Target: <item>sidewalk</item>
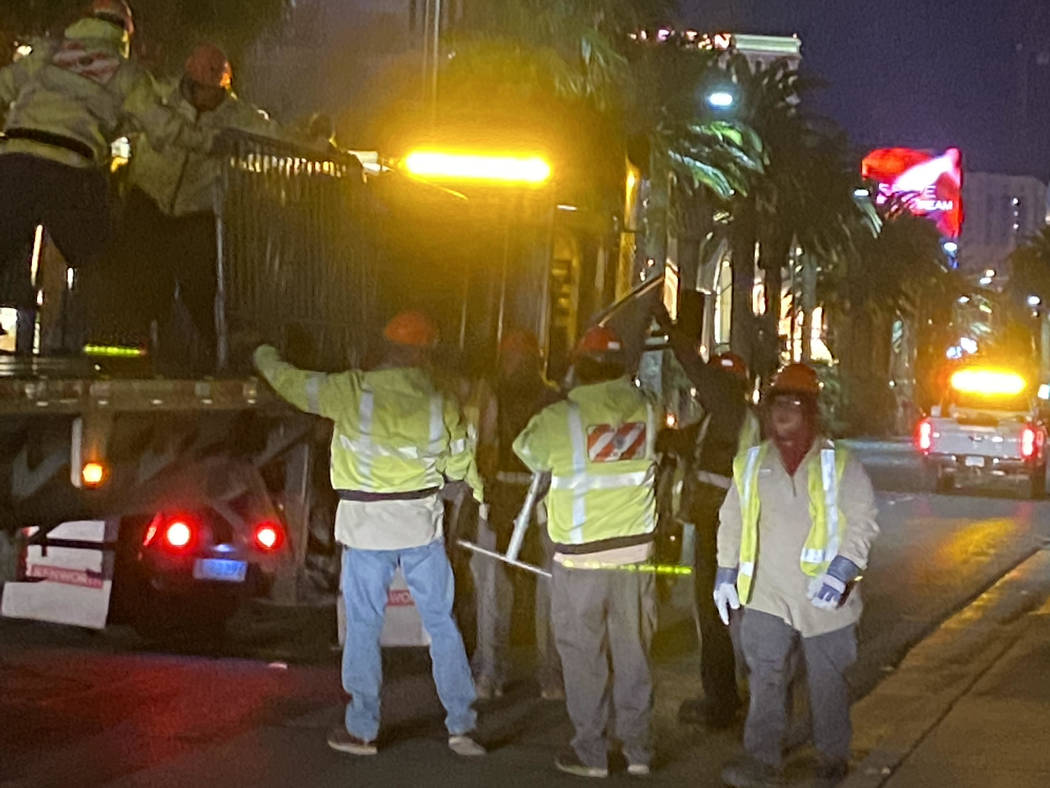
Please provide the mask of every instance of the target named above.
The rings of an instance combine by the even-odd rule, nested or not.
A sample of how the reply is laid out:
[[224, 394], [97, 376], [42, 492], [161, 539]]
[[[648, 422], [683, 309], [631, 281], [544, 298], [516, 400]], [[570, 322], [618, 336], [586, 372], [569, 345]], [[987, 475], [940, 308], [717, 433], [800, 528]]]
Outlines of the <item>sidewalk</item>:
[[854, 706], [855, 748], [863, 758], [846, 784], [850, 788], [914, 788], [931, 786], [1020, 788], [1050, 785], [1050, 594], [1050, 550], [1039, 551], [913, 649], [892, 676]]

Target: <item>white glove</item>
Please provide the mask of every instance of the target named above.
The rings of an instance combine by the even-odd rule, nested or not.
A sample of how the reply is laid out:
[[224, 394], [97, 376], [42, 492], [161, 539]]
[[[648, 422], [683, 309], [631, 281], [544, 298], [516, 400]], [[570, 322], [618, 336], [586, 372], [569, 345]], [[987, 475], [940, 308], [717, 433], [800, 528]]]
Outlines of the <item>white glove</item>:
[[729, 568], [719, 567], [716, 573], [715, 586], [713, 595], [716, 608], [723, 623], [728, 627], [730, 616], [730, 609], [737, 610], [741, 607], [736, 585], [738, 572], [736, 568]]

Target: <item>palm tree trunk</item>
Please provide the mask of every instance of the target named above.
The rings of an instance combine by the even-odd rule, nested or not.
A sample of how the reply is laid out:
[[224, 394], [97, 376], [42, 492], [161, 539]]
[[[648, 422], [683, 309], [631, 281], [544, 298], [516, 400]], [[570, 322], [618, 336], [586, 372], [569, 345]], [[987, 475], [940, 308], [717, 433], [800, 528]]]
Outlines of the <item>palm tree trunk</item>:
[[749, 200], [742, 200], [735, 214], [731, 231], [732, 307], [731, 311], [730, 336], [731, 349], [751, 367], [754, 326], [754, 315], [752, 306], [755, 274], [756, 218], [754, 204]]
[[765, 380], [774, 373], [779, 365], [780, 345], [780, 326], [783, 280], [783, 268], [789, 257], [792, 241], [792, 235], [778, 227], [769, 237], [760, 243], [759, 267], [764, 271], [764, 308], [763, 331], [755, 350], [755, 373]]

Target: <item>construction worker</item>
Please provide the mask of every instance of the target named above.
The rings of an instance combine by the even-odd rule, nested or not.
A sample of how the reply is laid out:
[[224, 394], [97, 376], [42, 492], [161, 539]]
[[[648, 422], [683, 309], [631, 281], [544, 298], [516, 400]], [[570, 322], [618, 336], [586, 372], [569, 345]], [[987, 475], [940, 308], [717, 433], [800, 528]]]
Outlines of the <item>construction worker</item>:
[[832, 443], [820, 433], [817, 413], [820, 387], [815, 370], [804, 364], [789, 364], [776, 374], [764, 402], [770, 438], [736, 456], [733, 483], [722, 507], [714, 599], [723, 622], [728, 623], [730, 611], [743, 606], [739, 642], [749, 670], [750, 703], [744, 734], [744, 755], [727, 764], [721, 779], [730, 786], [763, 786], [781, 780], [782, 752], [787, 719], [791, 653], [798, 646], [806, 667], [814, 744], [818, 753], [817, 783], [834, 785], [846, 776], [851, 736], [848, 687], [844, 671], [856, 660], [856, 628], [861, 612], [861, 597], [855, 585], [867, 563], [870, 546], [878, 532], [872, 484], [860, 463], [843, 446]]
[[552, 574], [552, 619], [564, 673], [567, 708], [575, 730], [571, 748], [554, 760], [558, 770], [583, 777], [606, 777], [610, 720], [615, 717], [615, 736], [622, 744], [630, 775], [644, 776], [650, 772], [653, 692], [650, 664], [650, 647], [656, 612], [652, 566], [656, 521], [654, 487], [656, 426], [662, 418], [657, 407], [626, 375], [623, 345], [617, 334], [604, 326], [588, 329], [574, 351], [574, 385], [565, 400], [548, 407], [532, 418], [512, 447], [531, 472], [551, 473], [548, 532], [555, 546]]
[[94, 262], [102, 255], [110, 235], [110, 204], [107, 178], [111, 143], [129, 128], [145, 130], [158, 148], [177, 147], [205, 152], [212, 146], [213, 134], [206, 129], [194, 127], [160, 104], [154, 81], [146, 71], [128, 59], [130, 40], [134, 28], [131, 10], [123, 0], [93, 0], [88, 15], [66, 28], [61, 39], [35, 42], [31, 53], [0, 70], [0, 112], [7, 111], [0, 140], [0, 190], [6, 197], [0, 201], [0, 265], [20, 264], [20, 251], [31, 243], [36, 226], [43, 224], [70, 266], [76, 269]]
[[[514, 329], [505, 335], [499, 346], [499, 374], [494, 388], [479, 406], [478, 465], [484, 479], [490, 506], [488, 517], [479, 523], [478, 544], [492, 550], [506, 551], [515, 518], [524, 502], [532, 476], [512, 450], [513, 441], [535, 414], [558, 399], [557, 391], [544, 379], [539, 344], [534, 334]], [[477, 691], [479, 699], [500, 698], [507, 675], [510, 632], [516, 591], [528, 587], [533, 580], [514, 570], [509, 571], [488, 556], [476, 555], [471, 559], [477, 592], [478, 636], [474, 659]], [[563, 700], [561, 667], [551, 628], [549, 583], [542, 580], [535, 583], [535, 630], [541, 698], [548, 700]], [[534, 520], [543, 527], [538, 534], [538, 546], [527, 545], [525, 560], [534, 561], [549, 571], [554, 548], [546, 532], [546, 511], [538, 505], [533, 513]]]
[[333, 749], [360, 756], [375, 755], [380, 719], [381, 661], [380, 638], [389, 586], [399, 566], [431, 640], [430, 651], [434, 680], [446, 713], [449, 747], [458, 755], [481, 756], [486, 750], [475, 741], [474, 684], [461, 636], [453, 617], [453, 576], [443, 543], [441, 488], [445, 479], [468, 481], [479, 503], [483, 492], [456, 399], [439, 393], [426, 366], [438, 338], [434, 324], [420, 312], [402, 312], [384, 328], [385, 352], [382, 362], [372, 371], [352, 370], [338, 374], [302, 371], [281, 360], [275, 348], [263, 345], [254, 352], [255, 367], [280, 395], [299, 409], [333, 420], [335, 426], [331, 447], [331, 482], [339, 496], [334, 535], [343, 548], [341, 581], [347, 617], [342, 669], [343, 688], [350, 696], [344, 724], [329, 731], [328, 743]]
[[[134, 330], [141, 335], [146, 334], [155, 319], [161, 332], [160, 347], [163, 359], [199, 373], [214, 372], [216, 344], [215, 320], [217, 280], [216, 214], [222, 163], [220, 158], [161, 146], [149, 132], [134, 138], [128, 176], [130, 189], [125, 207], [121, 248], [128, 286], [137, 296], [127, 301], [135, 306], [138, 316]], [[165, 106], [194, 127], [214, 133], [232, 129], [280, 139], [283, 131], [260, 110], [240, 100], [232, 89], [233, 71], [225, 52], [211, 43], [197, 45], [188, 56], [181, 79], [161, 92]], [[176, 287], [193, 329], [190, 341], [170, 331]]]
[[694, 601], [701, 657], [700, 667], [703, 698], [684, 700], [679, 709], [679, 720], [718, 729], [729, 727], [742, 705], [736, 679], [736, 662], [734, 644], [728, 629], [721, 624], [710, 593], [715, 578], [719, 511], [731, 483], [733, 461], [738, 452], [757, 444], [760, 438], [760, 426], [748, 401], [749, 377], [746, 363], [737, 355], [729, 352], [713, 355], [706, 364], [696, 351], [696, 341], [672, 323], [662, 306], [655, 316], [667, 334], [673, 351], [689, 380], [704, 411], [704, 418], [689, 427], [670, 434], [669, 449], [685, 461], [686, 468], [681, 509], [683, 520], [694, 525]]

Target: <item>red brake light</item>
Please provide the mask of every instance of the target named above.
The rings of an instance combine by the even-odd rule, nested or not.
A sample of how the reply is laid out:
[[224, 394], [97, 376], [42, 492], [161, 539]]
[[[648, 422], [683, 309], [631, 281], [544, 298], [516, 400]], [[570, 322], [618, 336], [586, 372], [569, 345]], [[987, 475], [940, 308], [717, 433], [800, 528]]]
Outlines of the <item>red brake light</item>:
[[1026, 425], [1021, 434], [1020, 448], [1021, 454], [1024, 459], [1030, 459], [1036, 455], [1038, 443], [1038, 434], [1032, 426]]
[[932, 447], [933, 425], [929, 420], [923, 420], [918, 424], [917, 439], [917, 445], [920, 450], [927, 453]]
[[182, 519], [176, 519], [168, 524], [164, 534], [164, 539], [169, 546], [179, 549], [185, 548], [191, 542], [193, 535], [193, 529], [187, 522]]
[[183, 515], [167, 516], [160, 512], [152, 520], [146, 530], [143, 540], [143, 546], [147, 547], [160, 540], [161, 546], [173, 551], [182, 551], [190, 547], [197, 537], [198, 526], [192, 519]]
[[280, 526], [274, 523], [266, 522], [256, 526], [254, 538], [256, 544], [260, 549], [270, 551], [275, 550], [282, 544], [284, 535]]

